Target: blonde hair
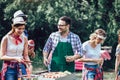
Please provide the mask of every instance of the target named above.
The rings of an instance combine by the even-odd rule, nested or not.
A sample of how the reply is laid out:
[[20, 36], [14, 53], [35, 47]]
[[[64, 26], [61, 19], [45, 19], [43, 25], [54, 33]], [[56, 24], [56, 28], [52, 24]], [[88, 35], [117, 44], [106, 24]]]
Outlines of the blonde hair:
[[105, 40], [107, 35], [105, 31], [106, 30], [100, 29], [98, 29], [93, 32], [100, 36], [103, 36], [105, 39], [104, 38], [102, 42], [103, 45], [104, 41]]
[[[89, 37], [90, 39], [91, 40], [95, 40], [97, 38], [95, 37], [102, 36], [100, 37], [106, 38], [106, 32], [102, 29], [99, 29], [95, 30], [92, 34], [91, 33]], [[105, 40], [104, 38], [102, 41], [102, 43], [104, 43], [104, 39]]]
[[120, 28], [117, 32], [117, 35], [120, 35]]
[[91, 33], [89, 39], [92, 40], [94, 40], [96, 38], [97, 34], [96, 33], [92, 33], [92, 35]]

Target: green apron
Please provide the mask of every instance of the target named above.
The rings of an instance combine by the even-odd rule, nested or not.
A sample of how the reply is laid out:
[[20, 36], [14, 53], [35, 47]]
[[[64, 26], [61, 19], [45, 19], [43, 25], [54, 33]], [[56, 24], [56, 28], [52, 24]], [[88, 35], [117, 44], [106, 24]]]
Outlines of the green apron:
[[65, 56], [74, 55], [72, 48], [71, 43], [65, 42], [59, 42], [52, 55], [51, 66], [51, 71], [67, 71], [65, 70], [72, 72], [74, 72], [74, 62], [66, 62]]

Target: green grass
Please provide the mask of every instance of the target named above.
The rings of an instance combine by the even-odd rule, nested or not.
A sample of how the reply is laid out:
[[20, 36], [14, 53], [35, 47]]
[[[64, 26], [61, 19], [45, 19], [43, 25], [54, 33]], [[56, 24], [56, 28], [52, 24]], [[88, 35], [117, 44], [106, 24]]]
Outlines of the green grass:
[[[103, 73], [104, 79], [102, 80], [115, 80], [114, 74], [113, 70], [112, 72], [105, 72]], [[76, 76], [80, 79], [78, 80], [82, 80], [82, 71], [77, 71], [75, 72]], [[36, 73], [44, 70], [42, 69], [44, 68], [36, 68], [36, 70], [35, 68], [33, 72]], [[45, 70], [46, 70], [46, 69], [45, 68]]]
[[115, 76], [114, 72], [104, 72], [104, 80], [115, 80]]
[[[115, 80], [114, 73], [115, 72], [104, 72], [103, 75], [104, 76], [104, 80]], [[80, 79], [81, 80], [82, 74], [82, 72], [81, 71], [77, 71], [76, 74]]]
[[[44, 70], [47, 70], [47, 69], [43, 63], [42, 57], [39, 56], [39, 57], [36, 57], [35, 59], [32, 60], [33, 62], [32, 64], [33, 64], [33, 73], [37, 73], [37, 72], [40, 72]], [[114, 73], [113, 71], [112, 72], [107, 72], [106, 70], [103, 74], [104, 74], [104, 80], [115, 80]], [[81, 77], [82, 77], [82, 71], [76, 71], [75, 73], [76, 73], [76, 75], [79, 77], [79, 80], [81, 80]], [[38, 56], [38, 55], [37, 55]]]

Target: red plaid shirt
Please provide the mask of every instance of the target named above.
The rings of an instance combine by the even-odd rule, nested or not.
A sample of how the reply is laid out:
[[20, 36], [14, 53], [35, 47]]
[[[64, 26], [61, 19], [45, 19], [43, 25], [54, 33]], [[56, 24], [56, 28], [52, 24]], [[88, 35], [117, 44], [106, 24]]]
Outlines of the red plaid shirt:
[[84, 74], [83, 79], [84, 80], [88, 80], [86, 75], [88, 74], [88, 71], [96, 71], [96, 73], [94, 79], [95, 80], [103, 80], [103, 72], [102, 68], [98, 68], [94, 69], [96, 68], [91, 68], [85, 67], [86, 70], [85, 71], [83, 74]]
[[[1, 80], [5, 80], [5, 74], [7, 70], [8, 65], [9, 66], [13, 67], [15, 66], [11, 66], [15, 64], [16, 66], [17, 64], [17, 70], [19, 70], [19, 67], [18, 62], [16, 62], [4, 61], [1, 73], [1, 77], [0, 75], [1, 79]], [[25, 64], [23, 61], [22, 64]]]
[[1, 80], [5, 80], [5, 79], [4, 76], [5, 78], [5, 73], [7, 70], [8, 64], [10, 64], [10, 62], [4, 62], [3, 65], [1, 73]]

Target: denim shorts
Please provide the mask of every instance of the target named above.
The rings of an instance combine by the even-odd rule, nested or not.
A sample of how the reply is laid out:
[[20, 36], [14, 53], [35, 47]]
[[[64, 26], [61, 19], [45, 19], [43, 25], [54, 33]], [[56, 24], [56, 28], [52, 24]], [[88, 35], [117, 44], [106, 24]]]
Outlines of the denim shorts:
[[[5, 80], [17, 80], [18, 78], [19, 73], [17, 69], [17, 65], [15, 65], [14, 68], [9, 66], [8, 65], [7, 70], [5, 74]], [[24, 65], [22, 64], [21, 63], [20, 67], [22, 71], [22, 75], [26, 75], [27, 73], [26, 74], [26, 69]]]
[[94, 71], [88, 71], [87, 77], [89, 79], [87, 80], [91, 79], [89, 80], [94, 80], [96, 72]]
[[118, 76], [120, 76], [120, 71], [118, 71]]
[[[94, 70], [89, 70], [86, 76], [87, 76], [88, 80], [94, 80], [96, 73], [96, 71]], [[98, 68], [98, 65], [89, 65], [85, 64], [85, 67], [97, 69], [95, 68]]]

